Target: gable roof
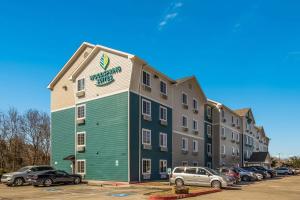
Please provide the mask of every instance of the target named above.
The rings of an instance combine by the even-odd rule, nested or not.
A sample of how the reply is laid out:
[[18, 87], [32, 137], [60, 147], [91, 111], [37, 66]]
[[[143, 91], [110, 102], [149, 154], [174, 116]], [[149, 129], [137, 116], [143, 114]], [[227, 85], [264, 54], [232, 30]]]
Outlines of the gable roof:
[[83, 54], [82, 53], [86, 48], [87, 47], [94, 47], [94, 45], [86, 42], [83, 42], [81, 45], [75, 52], [63, 67], [54, 78], [49, 84], [47, 87], [48, 89], [52, 90], [54, 86], [60, 79], [68, 70], [75, 61], [79, 55]]
[[218, 107], [223, 107], [233, 114], [237, 116], [239, 116], [235, 111], [221, 103], [218, 102], [210, 99], [208, 99], [208, 103], [211, 104], [212, 104]]
[[195, 76], [188, 76], [190, 77], [186, 77], [179, 79], [177, 79], [175, 83], [177, 85], [179, 85], [187, 81], [193, 80], [194, 82], [195, 80], [196, 85], [200, 91], [202, 96], [203, 96], [204, 100], [204, 102], [207, 102], [207, 98], [203, 90], [202, 89], [201, 85], [200, 84]]
[[253, 152], [251, 156], [248, 161], [249, 162], [267, 162], [268, 160], [269, 158], [270, 160], [270, 154], [267, 152]]
[[255, 119], [252, 111], [251, 108], [245, 108], [241, 109], [234, 110], [235, 114], [236, 112], [239, 116], [243, 117], [246, 117], [247, 113], [251, 113], [249, 114], [253, 117], [252, 118], [255, 125]]

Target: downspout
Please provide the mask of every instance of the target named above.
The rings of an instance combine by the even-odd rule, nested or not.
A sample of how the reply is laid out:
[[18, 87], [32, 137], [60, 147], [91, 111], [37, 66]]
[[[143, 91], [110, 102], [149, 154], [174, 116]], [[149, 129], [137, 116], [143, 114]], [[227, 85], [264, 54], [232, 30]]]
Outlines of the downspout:
[[218, 103], [216, 106], [217, 110], [218, 108], [219, 118], [219, 126], [220, 124], [219, 129], [219, 153], [218, 151], [219, 157], [218, 159], [219, 163], [219, 167], [222, 166], [222, 163], [220, 163], [221, 159], [221, 152], [220, 154], [221, 146], [221, 134], [222, 130], [221, 123], [222, 122], [221, 117], [221, 107], [222, 105]]

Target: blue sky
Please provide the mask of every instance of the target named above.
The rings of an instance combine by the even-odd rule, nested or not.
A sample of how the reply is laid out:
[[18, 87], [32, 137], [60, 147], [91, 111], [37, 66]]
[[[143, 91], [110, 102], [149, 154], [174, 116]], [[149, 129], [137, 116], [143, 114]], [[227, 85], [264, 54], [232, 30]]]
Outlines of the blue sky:
[[0, 110], [5, 111], [12, 106], [22, 111], [32, 107], [49, 112], [49, 93], [46, 86], [83, 41], [100, 44], [137, 55], [148, 61], [151, 65], [173, 78], [178, 78], [191, 75], [196, 75], [208, 97], [221, 102], [234, 109], [248, 107], [253, 109], [257, 124], [264, 126], [267, 133], [271, 138], [270, 152], [276, 156], [279, 152], [283, 156], [300, 155], [300, 132], [298, 126], [300, 119], [300, 11], [300, 2], [296, 0], [233, 1], [191, 0], [160, 0], [148, 1], [144, 0], [112, 1], [60, 1], [56, 0], [48, 1], [1, 1], [0, 10], [0, 79], [1, 83]]

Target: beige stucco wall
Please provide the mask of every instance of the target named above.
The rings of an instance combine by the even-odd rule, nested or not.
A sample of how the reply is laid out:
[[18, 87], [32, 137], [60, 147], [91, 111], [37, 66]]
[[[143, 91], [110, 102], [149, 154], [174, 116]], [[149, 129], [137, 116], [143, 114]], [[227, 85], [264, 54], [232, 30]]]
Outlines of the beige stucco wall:
[[[51, 92], [51, 111], [55, 111], [55, 110], [67, 108], [73, 106], [74, 106], [75, 102], [74, 89], [73, 84], [69, 79], [69, 78], [74, 71], [84, 60], [87, 55], [88, 54], [92, 51], [92, 47], [86, 47], [86, 48], [81, 54], [71, 65], [69, 69], [59, 80], [55, 85]], [[67, 89], [68, 90], [63, 89], [64, 85]]]

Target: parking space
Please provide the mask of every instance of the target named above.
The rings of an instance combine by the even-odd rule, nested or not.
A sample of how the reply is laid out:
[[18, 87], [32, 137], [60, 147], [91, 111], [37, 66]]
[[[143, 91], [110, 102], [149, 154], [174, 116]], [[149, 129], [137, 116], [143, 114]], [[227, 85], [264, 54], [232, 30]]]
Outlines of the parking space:
[[[12, 200], [25, 199], [29, 200], [38, 199], [70, 199], [74, 200], [79, 199], [104, 199], [131, 199], [135, 200], [142, 199], [148, 199], [147, 194], [162, 190], [158, 187], [151, 188], [148, 186], [121, 186], [117, 187], [107, 186], [103, 187], [95, 186], [89, 186], [84, 184], [78, 185], [72, 185], [48, 187], [34, 187], [30, 186], [16, 187], [8, 187], [0, 183], [0, 200]], [[281, 177], [264, 181], [247, 184], [243, 184], [221, 191], [223, 192], [206, 195], [200, 197], [190, 198], [193, 199], [236, 200], [244, 199], [242, 200], [264, 199], [281, 200], [285, 199], [292, 200], [299, 200], [300, 194], [300, 176], [289, 176], [287, 177]]]

